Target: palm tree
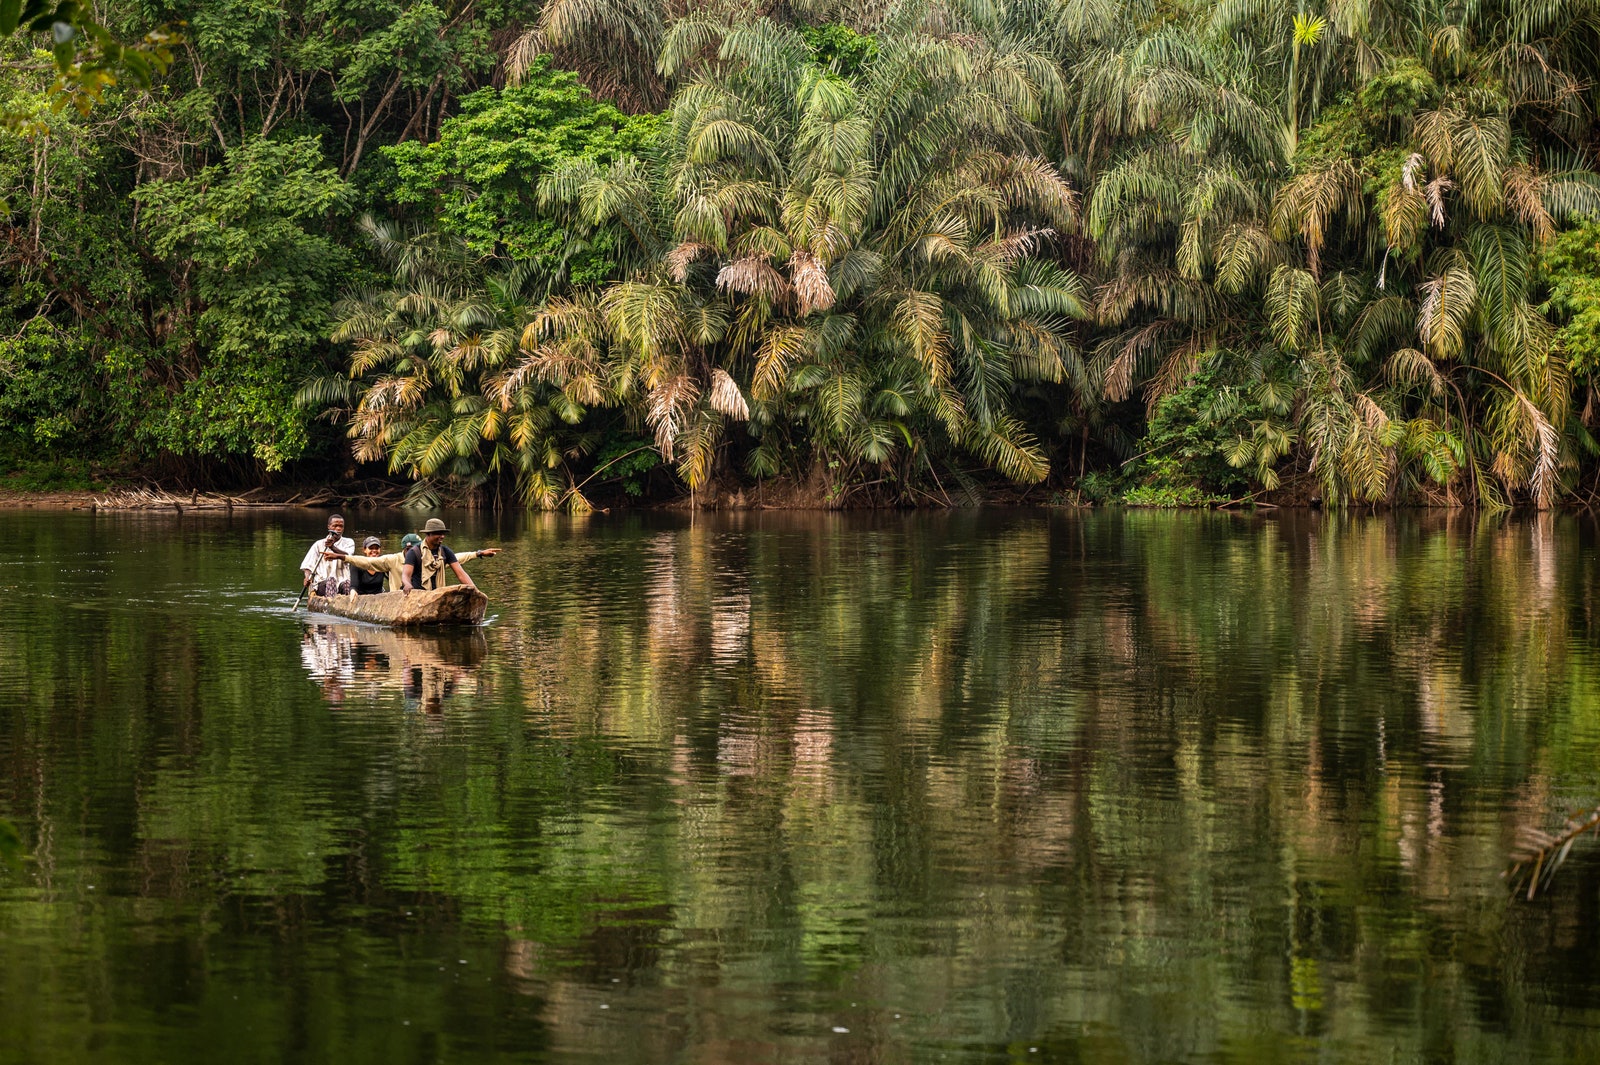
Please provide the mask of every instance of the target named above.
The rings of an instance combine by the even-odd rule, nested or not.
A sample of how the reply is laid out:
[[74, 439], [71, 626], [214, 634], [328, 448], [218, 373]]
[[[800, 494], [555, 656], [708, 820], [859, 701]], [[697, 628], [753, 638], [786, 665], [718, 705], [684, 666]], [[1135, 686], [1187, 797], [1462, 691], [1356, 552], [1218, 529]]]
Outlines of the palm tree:
[[[551, 315], [530, 336], [523, 376], [563, 387], [575, 371], [634, 390], [661, 449], [694, 490], [706, 484], [730, 423], [745, 423], [751, 443], [744, 464], [759, 477], [808, 459], [840, 480], [907, 461], [925, 463], [932, 442], [959, 448], [1017, 481], [1038, 481], [1049, 469], [1044, 451], [1012, 412], [1012, 393], [1023, 382], [1081, 377], [1069, 323], [1085, 313], [1078, 279], [1045, 256], [1054, 237], [1076, 225], [1076, 196], [1039, 151], [1037, 123], [1061, 107], [1059, 68], [1029, 44], [943, 9], [917, 4], [890, 18], [873, 61], [854, 82], [816, 65], [800, 32], [767, 19], [740, 23], [680, 22], [663, 46], [663, 69], [676, 75], [678, 56], [711, 54], [674, 99], [661, 159], [645, 179], [636, 163], [601, 171], [581, 161], [552, 176], [541, 193], [579, 224], [618, 224], [636, 233], [641, 219], [655, 218], [657, 233], [635, 241], [655, 252], [649, 263], [590, 303], [582, 316]], [[599, 362], [573, 361], [569, 344], [598, 334], [603, 324], [606, 343], [575, 342]]]
[[535, 312], [532, 300], [547, 301], [552, 279], [539, 277], [532, 268], [472, 255], [461, 240], [429, 231], [403, 232], [367, 217], [361, 224], [377, 255], [390, 265], [394, 282], [390, 288], [354, 294], [339, 305], [333, 340], [354, 346], [348, 377], [311, 381], [298, 397], [302, 405], [344, 404], [356, 460], [384, 462], [415, 480], [412, 497], [424, 502], [511, 482], [523, 502], [543, 507], [589, 508], [568, 463], [592, 450], [600, 436], [595, 424], [582, 426], [587, 408], [559, 390], [526, 386], [504, 395], [503, 374]]
[[1077, 110], [1069, 145], [1106, 164], [1091, 184], [1088, 221], [1109, 273], [1098, 294], [1098, 318], [1111, 331], [1094, 362], [1109, 398], [1121, 399], [1140, 383], [1151, 405], [1205, 364], [1222, 367], [1262, 412], [1251, 433], [1236, 439], [1227, 457], [1272, 488], [1285, 455], [1317, 477], [1328, 500], [1385, 501], [1440, 485], [1453, 499], [1496, 505], [1525, 495], [1542, 507], [1552, 504], [1571, 460], [1570, 382], [1548, 325], [1530, 304], [1530, 255], [1563, 220], [1600, 208], [1594, 176], [1583, 163], [1540, 159], [1530, 144], [1559, 144], [1585, 113], [1577, 65], [1594, 37], [1595, 18], [1574, 8], [1571, 20], [1488, 8], [1468, 12], [1426, 4], [1334, 5], [1321, 14], [1300, 3], [1247, 0], [1218, 6], [1207, 25], [1167, 26], [1095, 44], [1073, 71]]

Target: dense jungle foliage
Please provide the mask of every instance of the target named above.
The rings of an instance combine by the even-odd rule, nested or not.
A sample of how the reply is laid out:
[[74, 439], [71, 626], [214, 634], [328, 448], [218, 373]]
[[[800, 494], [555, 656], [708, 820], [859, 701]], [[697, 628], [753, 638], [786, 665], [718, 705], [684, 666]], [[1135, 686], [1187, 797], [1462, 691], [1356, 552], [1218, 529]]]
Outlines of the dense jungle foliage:
[[187, 0], [116, 5], [77, 35], [85, 54], [42, 51], [71, 27], [76, 8], [24, 19], [1, 57], [0, 428], [8, 463], [76, 462], [194, 481], [404, 474], [425, 498], [485, 497], [582, 510], [592, 497], [769, 492], [801, 502], [943, 502], [1012, 484], [1033, 495], [1179, 503], [1249, 499], [1549, 505], [1595, 493], [1600, 345], [1600, 181], [1594, 169], [1600, 6], [1595, 0], [1445, 3], [1428, 0], [916, 0], [864, 5], [481, 0]]

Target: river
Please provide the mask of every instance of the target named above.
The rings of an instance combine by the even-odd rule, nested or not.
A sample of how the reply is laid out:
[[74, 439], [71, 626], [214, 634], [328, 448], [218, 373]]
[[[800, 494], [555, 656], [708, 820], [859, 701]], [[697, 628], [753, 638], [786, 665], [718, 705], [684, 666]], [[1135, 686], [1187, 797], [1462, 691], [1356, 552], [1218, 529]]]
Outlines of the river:
[[[483, 630], [441, 638], [290, 615], [298, 560], [323, 523], [321, 513], [172, 516], [0, 511], [0, 816], [16, 825], [32, 857], [0, 872], [0, 1061], [25, 1063], [838, 1062], [1558, 1062], [1600, 1059], [1600, 841], [1582, 840], [1545, 897], [1511, 902], [1500, 874], [1520, 826], [1553, 827], [1571, 809], [1600, 802], [1600, 578], [1593, 526], [1576, 518], [1104, 512], [453, 517], [457, 548], [499, 544], [502, 555], [468, 564], [493, 601]], [[350, 532], [398, 539], [415, 517], [351, 514]]]

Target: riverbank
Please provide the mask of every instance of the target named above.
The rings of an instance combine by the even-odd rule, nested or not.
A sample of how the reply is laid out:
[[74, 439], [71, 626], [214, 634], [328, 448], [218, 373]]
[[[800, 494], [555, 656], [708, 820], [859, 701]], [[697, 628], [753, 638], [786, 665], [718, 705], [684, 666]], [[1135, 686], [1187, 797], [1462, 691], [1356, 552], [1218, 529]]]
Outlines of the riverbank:
[[238, 493], [169, 490], [151, 487], [122, 486], [96, 489], [51, 489], [29, 490], [0, 487], [0, 509], [144, 510], [165, 511], [304, 508], [340, 506], [397, 506], [403, 501], [404, 488], [387, 488], [381, 492], [342, 490], [329, 486], [306, 488], [258, 488]]
[[[634, 510], [761, 511], [940, 510], [979, 507], [1092, 507], [1110, 505], [1152, 510], [1318, 509], [1323, 505], [1315, 483], [1304, 477], [1269, 492], [1259, 491], [1236, 497], [1209, 494], [1197, 489], [1135, 489], [1108, 497], [1093, 495], [1082, 487], [985, 483], [967, 476], [909, 490], [882, 482], [839, 486], [815, 476], [806, 478], [777, 478], [752, 484], [733, 481], [715, 483], [700, 491], [660, 499], [615, 495], [588, 501], [593, 511]], [[410, 486], [377, 478], [353, 482], [261, 486], [241, 491], [207, 491], [162, 487], [153, 483], [85, 488], [22, 488], [0, 482], [0, 509], [57, 509], [127, 511], [172, 511], [307, 508], [404, 508]], [[432, 508], [494, 511], [523, 509], [513, 498], [480, 495], [438, 500]], [[1461, 509], [1465, 504], [1442, 491], [1405, 503], [1380, 505], [1385, 509]]]

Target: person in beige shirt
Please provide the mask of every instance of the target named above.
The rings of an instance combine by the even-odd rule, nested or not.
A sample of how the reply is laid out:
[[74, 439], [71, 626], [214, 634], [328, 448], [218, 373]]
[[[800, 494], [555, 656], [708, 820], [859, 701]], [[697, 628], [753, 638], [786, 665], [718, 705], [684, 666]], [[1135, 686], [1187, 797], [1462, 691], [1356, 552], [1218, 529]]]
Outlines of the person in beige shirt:
[[[402, 587], [404, 558], [407, 549], [423, 541], [416, 533], [410, 533], [403, 539], [400, 553], [381, 554], [381, 541], [373, 535], [366, 538], [360, 555], [339, 556], [352, 567], [352, 590], [359, 594], [375, 594], [385, 591], [398, 591]], [[477, 551], [460, 552], [455, 556], [458, 563], [481, 557], [493, 557], [499, 549], [490, 548]]]

